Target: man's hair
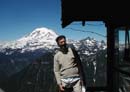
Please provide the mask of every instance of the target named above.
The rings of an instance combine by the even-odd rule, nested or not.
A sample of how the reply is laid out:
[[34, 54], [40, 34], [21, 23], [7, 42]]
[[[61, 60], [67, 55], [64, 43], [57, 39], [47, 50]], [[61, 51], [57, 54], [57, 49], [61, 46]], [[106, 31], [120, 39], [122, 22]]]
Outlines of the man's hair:
[[67, 38], [63, 35], [61, 35], [56, 38], [56, 42], [58, 43], [58, 41], [64, 38], [65, 39]]

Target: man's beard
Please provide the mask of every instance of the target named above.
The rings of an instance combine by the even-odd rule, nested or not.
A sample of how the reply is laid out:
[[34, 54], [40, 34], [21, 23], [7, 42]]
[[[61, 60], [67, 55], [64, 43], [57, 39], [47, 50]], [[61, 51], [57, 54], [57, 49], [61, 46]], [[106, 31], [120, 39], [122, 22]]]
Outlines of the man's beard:
[[60, 50], [63, 54], [67, 54], [68, 53], [68, 49], [66, 45], [67, 44], [60, 46]]

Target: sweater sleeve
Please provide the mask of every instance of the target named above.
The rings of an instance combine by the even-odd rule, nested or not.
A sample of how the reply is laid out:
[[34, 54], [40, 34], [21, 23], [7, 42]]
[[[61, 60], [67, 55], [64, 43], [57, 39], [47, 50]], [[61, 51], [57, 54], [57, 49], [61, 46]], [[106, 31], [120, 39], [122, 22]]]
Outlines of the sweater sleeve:
[[55, 68], [53, 68], [56, 80], [58, 85], [61, 84], [60, 69], [60, 66], [58, 60], [57, 61], [57, 56], [54, 56], [54, 63], [53, 67]]

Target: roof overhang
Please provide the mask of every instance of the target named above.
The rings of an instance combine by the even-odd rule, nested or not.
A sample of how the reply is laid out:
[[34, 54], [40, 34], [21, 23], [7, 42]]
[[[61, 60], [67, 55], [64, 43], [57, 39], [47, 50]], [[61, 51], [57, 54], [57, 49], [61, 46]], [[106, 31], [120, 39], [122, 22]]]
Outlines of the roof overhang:
[[106, 24], [108, 23], [112, 23], [110, 24], [117, 26], [115, 27], [122, 26], [126, 26], [130, 27], [130, 19], [129, 6], [127, 6], [127, 2], [122, 0], [122, 1], [117, 0], [119, 1], [117, 2], [113, 2], [110, 0], [106, 0], [102, 1], [98, 0], [87, 0], [89, 1], [85, 0], [60, 0], [62, 1], [61, 3], [62, 7], [61, 8], [62, 12], [61, 17], [62, 24], [62, 28], [66, 27], [66, 26], [75, 21], [102, 21], [106, 23]]

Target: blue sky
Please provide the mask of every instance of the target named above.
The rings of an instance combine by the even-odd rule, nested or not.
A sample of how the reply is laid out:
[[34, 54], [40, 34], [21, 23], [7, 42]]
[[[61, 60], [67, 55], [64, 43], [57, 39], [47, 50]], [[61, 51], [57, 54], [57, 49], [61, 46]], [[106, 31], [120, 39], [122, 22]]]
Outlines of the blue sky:
[[[53, 30], [58, 34], [62, 34], [67, 36], [67, 38], [78, 40], [89, 36], [94, 38], [98, 40], [105, 39], [106, 39], [105, 37], [95, 34], [97, 33], [101, 34], [105, 36], [106, 36], [106, 28], [102, 22], [86, 22], [86, 25], [84, 26], [81, 25], [81, 22], [74, 22], [65, 28], [62, 28], [61, 25], [61, 0], [0, 0], [0, 41], [9, 41], [16, 40], [31, 32], [36, 28], [41, 27], [45, 27], [49, 28]], [[93, 32], [88, 32], [91, 31]]]

